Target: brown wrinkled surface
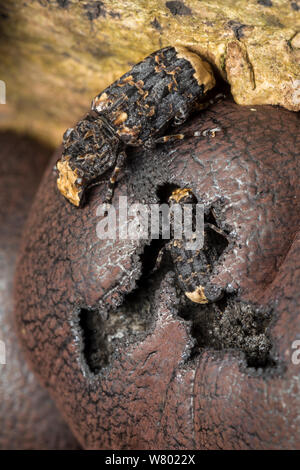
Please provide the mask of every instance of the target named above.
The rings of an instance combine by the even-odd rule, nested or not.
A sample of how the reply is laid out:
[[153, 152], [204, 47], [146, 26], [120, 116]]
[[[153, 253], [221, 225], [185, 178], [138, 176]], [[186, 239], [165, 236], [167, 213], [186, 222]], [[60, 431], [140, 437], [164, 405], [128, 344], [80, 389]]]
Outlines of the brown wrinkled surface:
[[299, 367], [291, 362], [292, 342], [299, 337], [300, 275], [299, 202], [299, 147], [298, 116], [285, 110], [269, 107], [257, 107], [256, 111], [241, 107], [228, 100], [195, 117], [188, 125], [192, 130], [221, 126], [223, 131], [214, 138], [188, 139], [175, 145], [161, 146], [149, 156], [144, 153], [132, 156], [114, 197], [128, 193], [131, 201], [154, 202], [157, 187], [167, 182], [191, 188], [195, 195], [208, 204], [223, 196], [225, 200], [223, 215], [235, 235], [236, 244], [226, 254], [214, 281], [220, 285], [230, 284], [240, 288], [241, 299], [274, 305], [271, 339], [278, 358], [278, 367], [254, 371], [247, 367], [242, 354], [237, 351], [214, 351], [209, 348], [190, 358], [192, 342], [188, 324], [176, 314], [176, 297], [171, 276], [166, 275], [156, 293], [152, 327], [137, 342], [130, 339], [112, 357], [108, 368], [96, 376], [91, 374], [84, 359], [82, 337], [78, 320], [78, 308], [100, 307], [100, 313], [106, 306], [122, 302], [122, 293], [131, 291], [140, 275], [139, 254], [143, 248], [135, 241], [102, 241], [97, 238], [96, 226], [99, 221], [96, 211], [104, 192], [104, 185], [93, 188], [88, 205], [79, 210], [69, 204], [58, 194], [54, 175], [49, 168], [35, 201], [24, 236], [16, 283], [16, 316], [21, 338], [33, 367], [45, 384], [81, 443], [88, 448], [125, 449], [262, 449], [299, 448]]
[[49, 150], [24, 137], [19, 137], [11, 133], [1, 133], [0, 138], [0, 310], [0, 339], [6, 343], [6, 365], [0, 365], [0, 449], [75, 449], [78, 445], [60, 416], [48, 394], [40, 385], [28, 367], [18, 343], [13, 323], [13, 309], [12, 286], [17, 253], [23, 224], [25, 220], [44, 168], [49, 157]]

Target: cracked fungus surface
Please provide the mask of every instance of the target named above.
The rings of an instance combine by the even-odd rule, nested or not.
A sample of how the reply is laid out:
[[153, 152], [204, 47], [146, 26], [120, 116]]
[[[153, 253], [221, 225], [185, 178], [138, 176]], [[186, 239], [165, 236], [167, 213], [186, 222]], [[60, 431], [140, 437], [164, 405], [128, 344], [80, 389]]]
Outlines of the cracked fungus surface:
[[116, 0], [107, 0], [91, 2], [47, 0], [16, 2], [9, 0], [0, 6], [1, 35], [0, 44], [1, 61], [0, 68], [0, 78], [6, 82], [8, 93], [7, 105], [1, 107], [0, 122], [2, 126], [29, 131], [51, 143], [58, 144], [65, 129], [71, 125], [84, 113], [93, 97], [150, 53], [167, 45], [185, 45], [206, 57], [229, 83], [236, 102], [243, 105], [277, 104], [295, 111], [299, 110], [300, 51], [299, 46], [300, 5], [298, 0], [261, 1], [257, 0], [202, 0], [169, 1], [155, 0], [129, 0], [124, 3]]
[[172, 254], [167, 250], [159, 268], [153, 273], [161, 244], [146, 247], [138, 240], [100, 240], [97, 236], [97, 209], [105, 193], [105, 182], [91, 189], [86, 205], [79, 210], [66, 202], [57, 189], [53, 163], [60, 155], [56, 153], [43, 180], [31, 211], [24, 235], [16, 276], [16, 319], [20, 338], [33, 368], [49, 391], [82, 445], [87, 448], [118, 449], [274, 449], [300, 447], [299, 432], [300, 387], [299, 366], [292, 363], [292, 344], [299, 329], [299, 257], [300, 253], [299, 220], [300, 195], [299, 186], [300, 163], [296, 150], [299, 145], [298, 116], [290, 111], [269, 106], [261, 106], [254, 112], [227, 99], [191, 118], [182, 129], [193, 132], [218, 126], [220, 132], [157, 147], [150, 155], [137, 149], [130, 154], [126, 168], [120, 175], [113, 201], [118, 206], [118, 196], [129, 195], [129, 202], [154, 203], [168, 198], [177, 188], [188, 188], [207, 209], [207, 223], [216, 227], [207, 239], [206, 255], [214, 264], [202, 280], [225, 289], [223, 297], [203, 305], [188, 303], [174, 266]]

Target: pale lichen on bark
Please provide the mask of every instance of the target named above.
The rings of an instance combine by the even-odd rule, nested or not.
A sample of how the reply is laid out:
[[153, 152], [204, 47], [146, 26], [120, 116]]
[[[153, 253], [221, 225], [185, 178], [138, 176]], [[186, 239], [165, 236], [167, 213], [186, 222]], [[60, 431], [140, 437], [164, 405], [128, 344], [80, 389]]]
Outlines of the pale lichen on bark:
[[64, 129], [77, 120], [89, 106], [91, 99], [100, 91], [136, 63], [155, 50], [168, 45], [184, 45], [206, 57], [229, 83], [236, 102], [243, 105], [276, 104], [297, 112], [300, 108], [300, 38], [300, 3], [296, 0], [238, 0], [188, 0], [171, 2], [159, 0], [89, 0], [85, 1], [65, 0], [8, 0], [0, 6], [1, 37], [0, 42], [0, 79], [5, 81], [7, 88], [7, 104], [0, 107], [0, 126], [29, 132], [53, 144], [59, 143]]

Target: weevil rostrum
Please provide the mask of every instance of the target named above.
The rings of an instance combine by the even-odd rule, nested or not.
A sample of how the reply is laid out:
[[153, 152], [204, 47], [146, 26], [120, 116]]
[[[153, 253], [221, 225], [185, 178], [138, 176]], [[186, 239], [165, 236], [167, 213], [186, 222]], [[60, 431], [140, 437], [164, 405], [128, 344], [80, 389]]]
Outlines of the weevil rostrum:
[[61, 159], [57, 163], [58, 176], [57, 183], [58, 189], [67, 200], [76, 206], [81, 206], [84, 201], [86, 190], [111, 170], [106, 201], [111, 200], [117, 175], [126, 159], [126, 148], [130, 146], [148, 149], [158, 144], [184, 138], [183, 134], [164, 135], [170, 126], [182, 124], [201, 102], [215, 85], [215, 78], [209, 63], [184, 47], [164, 47], [151, 54], [98, 95], [93, 100], [91, 110], [74, 128], [68, 129], [64, 135], [63, 142], [64, 147]]

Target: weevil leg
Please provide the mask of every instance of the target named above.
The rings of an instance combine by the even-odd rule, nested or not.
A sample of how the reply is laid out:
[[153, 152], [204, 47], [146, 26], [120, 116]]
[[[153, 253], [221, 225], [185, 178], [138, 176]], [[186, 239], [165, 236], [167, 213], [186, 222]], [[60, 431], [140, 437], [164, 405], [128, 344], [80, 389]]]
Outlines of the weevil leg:
[[[217, 126], [212, 128], [208, 128], [201, 131], [189, 132], [175, 134], [173, 135], [165, 136], [155, 139], [155, 144], [168, 143], [174, 141], [192, 137], [205, 137], [210, 136], [214, 137], [216, 133], [222, 130], [220, 127]], [[227, 96], [223, 93], [219, 93], [210, 99], [205, 102], [196, 103], [194, 106], [193, 111], [201, 111], [219, 102], [224, 100]], [[177, 126], [183, 124], [187, 119], [191, 113], [191, 109], [186, 108], [182, 107], [174, 118], [173, 125]]]
[[165, 136], [160, 137], [156, 139], [155, 140], [155, 144], [158, 144], [167, 143], [175, 141], [184, 139], [186, 136], [187, 135], [182, 133], [180, 134], [176, 134]]
[[215, 137], [215, 133], [222, 131], [222, 129], [218, 126], [211, 128], [207, 128], [201, 131], [187, 132], [179, 134], [175, 134], [161, 137], [155, 139], [155, 144], [159, 144], [168, 143], [175, 141], [193, 137], [208, 137], [210, 136]]
[[211, 106], [222, 101], [227, 97], [224, 93], [218, 93], [207, 101], [195, 103], [192, 108], [190, 108], [186, 106], [182, 106], [175, 116], [173, 122], [173, 126], [176, 127], [181, 125], [185, 123], [191, 114], [192, 112], [205, 110], [206, 109]]
[[117, 179], [117, 177], [123, 166], [124, 166], [127, 155], [125, 151], [119, 153], [117, 157], [115, 166], [111, 176], [109, 180], [108, 186], [105, 199], [105, 203], [111, 203], [112, 197], [113, 197], [114, 189]]

